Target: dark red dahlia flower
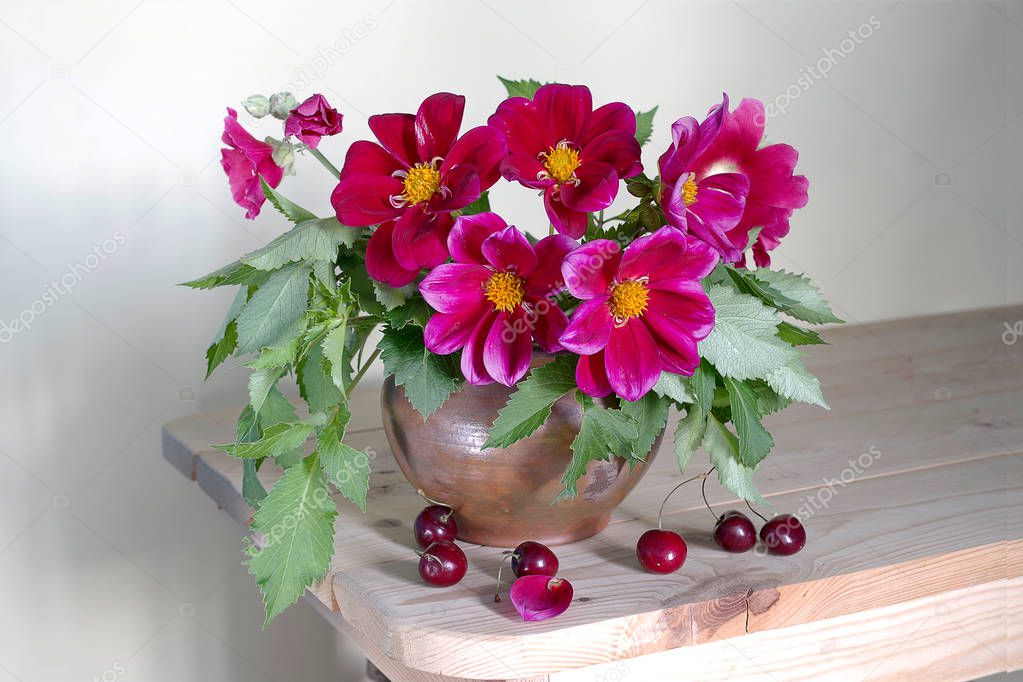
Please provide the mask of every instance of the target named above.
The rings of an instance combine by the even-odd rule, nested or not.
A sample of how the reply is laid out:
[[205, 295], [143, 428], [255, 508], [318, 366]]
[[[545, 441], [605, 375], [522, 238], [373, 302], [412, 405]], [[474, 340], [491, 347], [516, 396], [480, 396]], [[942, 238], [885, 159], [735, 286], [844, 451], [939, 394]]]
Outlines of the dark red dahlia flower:
[[635, 139], [636, 117], [631, 108], [620, 102], [609, 103], [593, 111], [591, 92], [584, 86], [549, 84], [539, 88], [532, 100], [517, 96], [505, 100], [490, 118], [487, 124], [504, 132], [508, 141], [508, 157], [500, 164], [503, 175], [528, 187], [543, 190], [545, 207], [551, 224], [560, 232], [579, 239], [585, 232], [587, 223], [586, 214], [606, 208], [616, 197], [620, 180], [642, 173], [639, 142]]

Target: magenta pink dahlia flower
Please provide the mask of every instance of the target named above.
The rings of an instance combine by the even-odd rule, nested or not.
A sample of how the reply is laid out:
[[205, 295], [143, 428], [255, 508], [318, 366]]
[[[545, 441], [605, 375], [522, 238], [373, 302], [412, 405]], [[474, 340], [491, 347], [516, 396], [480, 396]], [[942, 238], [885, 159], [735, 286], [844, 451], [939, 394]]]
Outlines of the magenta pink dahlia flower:
[[[465, 103], [464, 96], [438, 92], [421, 103], [417, 115], [396, 113], [371, 116], [368, 124], [380, 143], [358, 141], [351, 145], [331, 200], [339, 221], [345, 225], [364, 226], [394, 220], [393, 229], [376, 231], [372, 238], [380, 242], [390, 235], [390, 255], [406, 271], [414, 271], [440, 263], [447, 259], [446, 239], [452, 224], [449, 214], [473, 202], [500, 177], [499, 165], [506, 152], [504, 136], [494, 128], [479, 126], [458, 137]], [[386, 281], [380, 273], [370, 269], [370, 276]], [[386, 251], [387, 244], [377, 243], [376, 252]]]
[[728, 107], [728, 99], [725, 95], [722, 104], [713, 108], [701, 125], [692, 117], [681, 118], [672, 125], [672, 144], [661, 156], [658, 163], [663, 188], [660, 201], [668, 224], [707, 243], [717, 251], [725, 262], [735, 262], [740, 259], [745, 243], [735, 245], [728, 236], [742, 218], [750, 182], [743, 173], [723, 172], [699, 176], [693, 170], [695, 161], [714, 141], [721, 127], [723, 117]]
[[572, 313], [570, 323], [559, 339], [563, 348], [581, 354], [575, 375], [579, 388], [588, 395], [599, 397], [614, 393], [630, 401], [637, 400], [654, 386], [662, 370], [690, 376], [700, 361], [696, 344], [710, 333], [714, 325], [714, 309], [700, 282], [715, 266], [719, 257], [711, 247], [670, 227], [663, 228], [636, 240], [622, 252], [617, 243], [609, 240], [594, 240], [573, 251], [564, 260], [562, 270], [569, 292], [584, 301]]
[[286, 121], [284, 130], [286, 135], [293, 135], [310, 148], [316, 148], [322, 136], [331, 136], [341, 132], [343, 116], [336, 109], [332, 108], [324, 97], [319, 94], [314, 94], [292, 110]]
[[635, 139], [636, 115], [625, 103], [613, 102], [593, 110], [591, 92], [584, 86], [550, 84], [538, 88], [532, 100], [521, 97], [505, 99], [488, 121], [489, 125], [505, 132], [508, 140], [508, 155], [501, 165], [503, 176], [531, 188], [543, 190], [545, 208], [551, 223], [560, 232], [579, 239], [586, 231], [587, 213], [601, 210], [609, 206], [616, 196], [620, 179], [632, 177], [642, 172], [639, 142]]
[[526, 373], [530, 365], [534, 340], [544, 350], [552, 352], [562, 349], [558, 341], [567, 324], [566, 316], [551, 298], [562, 290], [561, 265], [564, 257], [578, 245], [563, 234], [546, 237], [533, 246], [517, 228], [507, 226], [504, 220], [494, 213], [482, 213], [457, 219], [448, 239], [448, 245], [454, 262], [440, 265], [431, 270], [418, 287], [424, 298], [435, 311], [424, 329], [425, 345], [432, 352], [444, 355], [462, 349], [461, 370], [470, 384], [500, 383], [511, 387]]
[[748, 240], [750, 231], [758, 226], [762, 228], [753, 249], [755, 262], [762, 268], [770, 265], [770, 251], [777, 247], [781, 239], [789, 232], [789, 219], [794, 209], [805, 207], [808, 200], [808, 182], [807, 177], [793, 174], [798, 160], [798, 151], [788, 144], [774, 144], [758, 149], [762, 139], [766, 117], [763, 103], [754, 99], [743, 99], [735, 111], [724, 114], [719, 132], [711, 144], [694, 159], [692, 170], [701, 178], [722, 173], [742, 173], [749, 178], [749, 186], [745, 209], [739, 223], [727, 233], [733, 245], [745, 246]]
[[233, 109], [227, 108], [228, 115], [224, 120], [224, 129], [221, 141], [229, 147], [221, 150], [221, 165], [228, 177], [233, 199], [240, 206], [246, 209], [246, 218], [253, 219], [258, 215], [265, 199], [259, 180], [260, 175], [270, 187], [276, 188], [282, 181], [284, 170], [272, 160], [273, 147], [256, 139], [241, 126], [237, 119], [237, 112]]

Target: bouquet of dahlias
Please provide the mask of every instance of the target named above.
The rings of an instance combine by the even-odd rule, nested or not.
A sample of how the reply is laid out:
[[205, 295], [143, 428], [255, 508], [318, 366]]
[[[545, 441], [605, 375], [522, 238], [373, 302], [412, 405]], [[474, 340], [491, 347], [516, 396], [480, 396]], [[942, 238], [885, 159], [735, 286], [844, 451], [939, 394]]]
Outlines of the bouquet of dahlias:
[[[353, 141], [339, 171], [317, 148], [322, 137], [341, 133], [343, 117], [318, 94], [299, 104], [287, 92], [245, 100], [249, 114], [283, 119], [283, 139], [257, 140], [242, 128], [233, 109], [225, 120], [222, 160], [234, 199], [254, 219], [266, 199], [294, 225], [266, 246], [188, 285], [195, 288], [240, 287], [223, 325], [207, 352], [207, 375], [231, 355], [248, 356], [250, 402], [239, 417], [236, 442], [219, 447], [244, 460], [244, 495], [256, 509], [251, 527], [269, 541], [248, 547], [250, 569], [264, 593], [268, 622], [329, 569], [336, 509], [328, 490], [330, 484], [365, 510], [370, 457], [344, 443], [351, 392], [377, 357], [425, 419], [462, 385], [496, 382], [516, 389], [494, 423], [485, 447], [506, 447], [542, 426], [557, 399], [572, 393], [583, 407], [582, 425], [564, 481], [564, 496], [575, 496], [575, 481], [591, 460], [619, 457], [643, 460], [674, 406], [684, 413], [673, 436], [680, 469], [702, 444], [724, 485], [743, 499], [762, 502], [751, 477], [774, 444], [761, 419], [797, 400], [826, 407], [818, 381], [804, 368], [798, 346], [823, 343], [818, 333], [797, 323], [840, 322], [807, 277], [770, 268], [770, 253], [788, 232], [791, 213], [807, 203], [807, 179], [794, 173], [798, 152], [786, 143], [761, 147], [765, 118], [763, 103], [747, 98], [731, 110], [727, 96], [702, 119], [682, 117], [671, 125], [671, 143], [645, 173], [640, 150], [651, 134], [655, 110], [638, 113], [619, 101], [595, 107], [588, 87], [503, 80], [509, 95], [483, 125], [462, 131], [464, 97], [447, 93], [431, 94], [414, 113], [380, 114], [368, 119], [376, 141]], [[276, 191], [297, 154], [310, 153], [339, 180], [330, 198], [334, 213], [321, 218]], [[550, 225], [515, 226], [488, 200], [488, 189], [502, 179], [530, 188], [543, 203]], [[261, 486], [255, 472], [268, 457], [285, 470], [269, 493]], [[276, 385], [293, 374], [308, 409], [300, 414]], [[607, 214], [623, 187], [636, 201], [628, 210]], [[554, 360], [529, 372], [535, 347], [554, 355]], [[302, 446], [313, 436], [316, 446], [308, 456]], [[614, 395], [618, 408], [594, 399]], [[383, 334], [370, 351], [375, 328]]]

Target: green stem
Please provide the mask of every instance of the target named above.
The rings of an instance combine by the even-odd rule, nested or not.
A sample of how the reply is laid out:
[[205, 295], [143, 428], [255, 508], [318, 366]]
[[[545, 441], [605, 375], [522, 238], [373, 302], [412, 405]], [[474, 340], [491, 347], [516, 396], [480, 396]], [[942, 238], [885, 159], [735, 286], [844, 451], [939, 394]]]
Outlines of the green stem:
[[381, 350], [378, 346], [362, 366], [349, 385], [348, 395], [350, 395], [352, 390], [353, 390], [364, 376], [372, 364], [380, 354]]
[[310, 147], [306, 147], [310, 154], [320, 162], [335, 178], [339, 178], [339, 170], [318, 150]]

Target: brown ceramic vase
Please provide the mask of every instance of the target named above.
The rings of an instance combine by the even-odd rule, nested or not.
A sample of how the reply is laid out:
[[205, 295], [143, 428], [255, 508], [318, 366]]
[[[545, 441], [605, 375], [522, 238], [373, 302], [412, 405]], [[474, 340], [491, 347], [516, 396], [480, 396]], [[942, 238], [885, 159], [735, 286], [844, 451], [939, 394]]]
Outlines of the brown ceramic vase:
[[[506, 448], [481, 449], [499, 409], [505, 405], [513, 389], [497, 384], [465, 387], [451, 396], [426, 422], [406, 399], [403, 389], [395, 386], [392, 376], [384, 383], [381, 400], [384, 428], [396, 461], [414, 488], [423, 490], [428, 497], [453, 506], [461, 540], [484, 545], [510, 547], [528, 539], [554, 545], [572, 542], [597, 534], [609, 523], [611, 513], [645, 474], [647, 464], [639, 464], [631, 469], [623, 458], [589, 463], [584, 477], [577, 482], [578, 497], [552, 504], [562, 487], [561, 479], [573, 455], [569, 446], [579, 431], [583, 411], [571, 393], [555, 402], [549, 420], [532, 435]], [[648, 463], [657, 452], [661, 438], [660, 434], [647, 458]], [[548, 359], [538, 354], [533, 366]]]

